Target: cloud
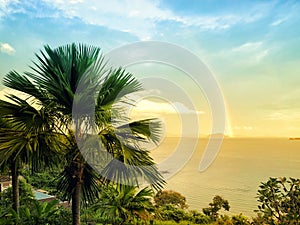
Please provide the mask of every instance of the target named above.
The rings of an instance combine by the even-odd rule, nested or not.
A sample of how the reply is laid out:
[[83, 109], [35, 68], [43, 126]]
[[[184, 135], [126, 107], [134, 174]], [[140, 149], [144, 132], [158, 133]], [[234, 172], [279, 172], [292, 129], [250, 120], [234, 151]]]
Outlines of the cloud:
[[289, 17], [285, 17], [278, 19], [271, 23], [271, 26], [278, 26], [283, 23], [289, 19]]
[[7, 43], [0, 43], [0, 52], [5, 53], [9, 55], [11, 55], [15, 54], [16, 50], [9, 44]]
[[177, 24], [180, 28], [192, 27], [200, 31], [211, 31], [229, 29], [234, 26], [240, 24], [252, 23], [268, 15], [272, 4], [258, 4], [247, 7], [247, 11], [236, 11], [213, 13], [203, 15], [199, 14], [179, 13], [168, 8], [162, 8], [160, 0], [111, 0], [107, 3], [103, 1], [95, 0], [83, 1], [85, 0], [43, 0], [38, 2], [31, 0], [26, 1], [10, 0], [0, 0], [0, 16], [6, 15], [17, 12], [26, 13], [33, 17], [66, 18], [74, 18], [79, 19], [88, 24], [103, 26], [110, 29], [128, 33], [137, 37], [141, 40], [146, 40], [163, 35], [164, 31], [160, 28], [161, 22], [173, 23]]
[[274, 112], [266, 116], [266, 119], [269, 120], [285, 120], [289, 119], [289, 116], [281, 112]]
[[255, 42], [247, 42], [237, 46], [223, 50], [213, 54], [210, 54], [214, 61], [215, 60], [219, 60], [221, 59], [226, 60], [233, 59], [236, 61], [238, 58], [239, 65], [251, 65], [256, 64], [260, 62], [266, 57], [268, 56], [271, 49], [270, 47], [267, 48], [262, 41], [259, 41]]
[[259, 41], [261, 42], [248, 42], [241, 45], [233, 48], [231, 51], [234, 53], [236, 53], [248, 55], [251, 57], [251, 61], [254, 62], [258, 62], [268, 55], [269, 51], [269, 49], [264, 48], [263, 43], [263, 42]]
[[262, 47], [263, 42], [248, 42], [246, 43], [245, 43], [239, 46], [233, 48], [232, 51], [233, 52], [250, 52], [254, 51]]
[[225, 13], [221, 15], [214, 14], [210, 15], [199, 15], [179, 14], [167, 8], [161, 8], [159, 0], [128, 0], [124, 1], [118, 0], [110, 0], [109, 4], [105, 4], [101, 1], [91, 0], [92, 1], [72, 0], [67, 1], [57, 0], [43, 0], [46, 4], [59, 10], [62, 17], [73, 18], [79, 18], [88, 24], [103, 26], [132, 34], [143, 40], [149, 39], [161, 33], [157, 29], [157, 23], [164, 21], [177, 23], [184, 27], [195, 27], [201, 30], [217, 30], [228, 29], [237, 24], [251, 23], [265, 16], [266, 7], [250, 9], [245, 13]]
[[0, 0], [0, 17], [10, 13], [15, 10], [12, 9], [14, 8], [12, 7], [11, 6], [11, 5], [19, 2], [18, 0]]
[[201, 111], [190, 109], [183, 104], [178, 102], [173, 103], [161, 102], [156, 102], [148, 100], [142, 100], [135, 105], [137, 106], [133, 109], [137, 112], [145, 113], [162, 114], [196, 114], [200, 115], [206, 113], [203, 111]]
[[300, 118], [300, 113], [298, 112], [291, 112], [287, 111], [283, 112], [280, 111], [276, 112], [271, 113], [264, 118], [267, 120], [273, 120], [290, 121], [299, 120]]

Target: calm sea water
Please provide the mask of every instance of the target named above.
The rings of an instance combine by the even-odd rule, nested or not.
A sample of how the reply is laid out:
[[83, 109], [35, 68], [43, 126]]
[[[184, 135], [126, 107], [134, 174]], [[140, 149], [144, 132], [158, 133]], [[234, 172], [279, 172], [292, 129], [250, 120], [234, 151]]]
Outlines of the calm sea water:
[[[286, 138], [262, 139], [264, 138], [234, 138], [224, 139], [221, 149], [217, 157], [211, 166], [205, 172], [199, 172], [199, 163], [207, 143], [207, 139], [200, 139], [182, 138], [180, 141], [183, 151], [193, 147], [193, 143], [198, 141], [194, 153], [190, 159], [180, 171], [167, 180], [167, 189], [171, 189], [179, 192], [186, 196], [190, 209], [195, 209], [200, 210], [204, 207], [207, 207], [209, 203], [215, 195], [220, 195], [229, 201], [231, 207], [230, 212], [235, 214], [240, 213], [249, 216], [254, 215], [253, 209], [257, 209], [258, 202], [256, 198], [258, 187], [262, 181], [267, 181], [269, 177], [300, 177], [300, 141], [293, 141]], [[179, 138], [165, 138], [158, 148], [152, 150], [152, 154], [156, 161], [160, 162], [167, 159], [174, 151], [179, 142]]]

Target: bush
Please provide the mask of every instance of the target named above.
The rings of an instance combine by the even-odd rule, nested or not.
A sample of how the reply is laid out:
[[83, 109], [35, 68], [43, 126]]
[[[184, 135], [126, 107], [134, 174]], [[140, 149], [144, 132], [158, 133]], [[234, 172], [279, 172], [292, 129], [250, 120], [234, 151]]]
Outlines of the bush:
[[58, 202], [59, 201], [55, 200], [49, 203], [47, 202], [42, 203], [34, 199], [34, 194], [33, 194], [31, 185], [27, 184], [25, 180], [20, 179], [19, 183], [20, 193], [20, 205], [19, 212], [14, 211], [12, 208], [12, 189], [11, 187], [7, 189], [0, 193], [0, 224], [7, 225], [19, 224], [20, 225], [32, 225], [39, 224], [50, 225], [71, 224], [72, 215], [70, 210], [57, 206]]
[[209, 224], [211, 223], [211, 219], [210, 217], [199, 212], [195, 210], [191, 210], [193, 211], [190, 211], [189, 216], [189, 221], [191, 221], [196, 224]]
[[258, 195], [258, 200], [260, 203], [257, 212], [261, 212], [264, 220], [267, 224], [278, 224], [282, 225], [289, 224], [300, 224], [300, 179], [288, 178], [282, 177], [284, 178], [270, 178], [267, 182], [263, 183], [259, 186]]
[[187, 213], [182, 209], [180, 208], [178, 208], [170, 204], [167, 205], [163, 206], [160, 206], [158, 210], [160, 215], [162, 219], [166, 221], [167, 220], [172, 220], [178, 223], [183, 220], [186, 220], [188, 217]]
[[188, 208], [188, 206], [186, 203], [186, 199], [184, 196], [177, 192], [171, 190], [168, 190], [164, 191], [160, 191], [155, 195], [154, 200], [156, 205], [159, 206], [163, 206], [171, 204], [173, 206], [181, 208], [181, 209]]
[[[20, 201], [20, 205], [27, 205], [31, 203], [34, 198], [34, 194], [33, 194], [31, 185], [28, 184], [24, 179], [20, 179], [19, 182], [19, 191]], [[0, 207], [6, 209], [11, 207], [12, 205], [12, 187], [10, 187], [1, 192], [0, 193]]]
[[250, 225], [250, 223], [247, 217], [241, 214], [237, 215], [232, 216], [232, 223], [235, 225]]
[[221, 215], [215, 222], [214, 224], [217, 225], [234, 225], [231, 219], [228, 215]]
[[7, 210], [0, 212], [1, 217], [0, 218], [0, 224], [5, 225], [11, 225], [15, 224], [22, 225], [37, 225], [41, 224], [48, 225], [60, 225], [62, 224], [67, 225], [71, 224], [71, 220], [72, 216], [70, 211], [62, 207], [57, 206], [58, 201], [56, 200], [49, 203], [45, 202], [42, 203], [36, 200], [32, 200], [30, 206], [23, 206], [25, 205], [20, 206], [18, 214], [15, 210], [11, 209], [13, 208], [8, 208]]

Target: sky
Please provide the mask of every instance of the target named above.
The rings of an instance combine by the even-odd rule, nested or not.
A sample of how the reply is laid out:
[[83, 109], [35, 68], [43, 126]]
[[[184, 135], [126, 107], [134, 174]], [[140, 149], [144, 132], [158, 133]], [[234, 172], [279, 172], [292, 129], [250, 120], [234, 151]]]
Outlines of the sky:
[[[158, 41], [170, 43], [182, 47], [196, 56], [208, 67], [222, 91], [226, 110], [226, 134], [230, 136], [265, 137], [300, 137], [300, 1], [265, 1], [247, 0], [243, 1], [225, 0], [221, 1], [213, 0], [112, 0], [108, 1], [96, 0], [27, 0], [23, 1], [13, 0], [0, 0], [0, 72], [1, 80], [10, 70], [23, 71], [28, 70], [37, 52], [47, 44], [54, 47], [72, 43], [83, 43], [101, 47], [104, 54], [125, 45], [142, 41]], [[160, 96], [159, 91], [153, 92], [148, 89], [148, 94], [139, 100], [137, 106], [131, 112], [132, 117], [157, 116], [165, 123], [166, 136], [209, 134], [214, 120], [210, 103], [206, 95], [196, 82], [179, 69], [155, 63], [144, 63], [127, 67], [138, 79], [155, 78], [160, 81], [176, 86], [169, 98]], [[1, 95], [7, 90], [1, 85]], [[198, 130], [188, 129], [197, 125]]]

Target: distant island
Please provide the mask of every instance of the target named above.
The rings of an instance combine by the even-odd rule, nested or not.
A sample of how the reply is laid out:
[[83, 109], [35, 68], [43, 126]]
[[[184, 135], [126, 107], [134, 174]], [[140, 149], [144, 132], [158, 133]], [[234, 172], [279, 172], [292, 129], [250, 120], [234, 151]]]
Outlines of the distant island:
[[290, 138], [288, 139], [290, 140], [300, 140], [300, 137], [292, 137]]

